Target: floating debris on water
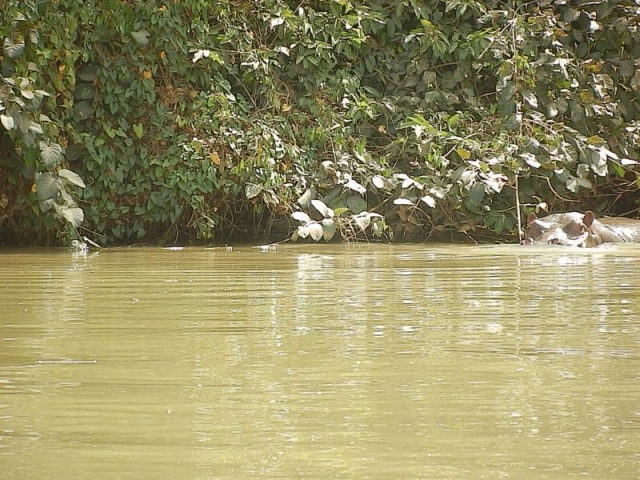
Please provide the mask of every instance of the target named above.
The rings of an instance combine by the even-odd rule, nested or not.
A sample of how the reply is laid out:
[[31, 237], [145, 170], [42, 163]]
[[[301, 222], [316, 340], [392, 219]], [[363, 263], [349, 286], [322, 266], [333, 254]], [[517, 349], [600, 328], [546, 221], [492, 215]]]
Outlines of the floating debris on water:
[[85, 236], [82, 237], [84, 241], [85, 242], [99, 249], [101, 248], [101, 246], [87, 237]]
[[220, 251], [224, 251], [228, 253], [234, 252], [233, 251], [233, 247], [227, 245], [223, 247], [221, 246], [210, 247], [206, 247], [205, 250], [210, 251], [215, 251], [213, 252]]
[[261, 245], [256, 247], [259, 253], [264, 253], [273, 252], [277, 251], [277, 245], [275, 244], [271, 244], [269, 245]]
[[71, 250], [74, 255], [86, 255], [90, 249], [89, 245], [90, 245], [100, 250], [101, 246], [85, 236], [82, 236], [82, 241], [76, 239], [71, 241]]
[[77, 253], [84, 254], [88, 253], [89, 249], [89, 247], [86, 242], [81, 242], [78, 240], [72, 240], [71, 245], [71, 250], [74, 254]]

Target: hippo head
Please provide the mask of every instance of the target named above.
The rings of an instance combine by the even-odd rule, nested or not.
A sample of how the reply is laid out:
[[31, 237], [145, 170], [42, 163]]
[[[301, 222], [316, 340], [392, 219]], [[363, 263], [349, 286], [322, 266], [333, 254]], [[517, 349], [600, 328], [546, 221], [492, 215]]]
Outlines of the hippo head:
[[524, 244], [532, 244], [537, 243], [584, 247], [591, 247], [601, 244], [602, 240], [598, 234], [597, 221], [593, 212], [588, 211], [584, 214], [574, 212], [570, 212], [550, 215], [539, 219], [534, 213], [530, 213], [527, 218], [527, 237], [521, 242]]

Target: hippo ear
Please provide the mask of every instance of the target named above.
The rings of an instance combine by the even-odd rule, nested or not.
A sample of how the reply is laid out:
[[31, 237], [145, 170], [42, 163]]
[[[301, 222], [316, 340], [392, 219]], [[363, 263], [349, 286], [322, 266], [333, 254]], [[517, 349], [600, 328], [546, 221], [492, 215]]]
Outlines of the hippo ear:
[[590, 228], [593, 223], [595, 219], [595, 214], [591, 211], [589, 210], [585, 212], [583, 221], [584, 225], [588, 228]]
[[536, 214], [532, 212], [528, 214], [527, 219], [527, 226], [530, 226], [537, 218]]

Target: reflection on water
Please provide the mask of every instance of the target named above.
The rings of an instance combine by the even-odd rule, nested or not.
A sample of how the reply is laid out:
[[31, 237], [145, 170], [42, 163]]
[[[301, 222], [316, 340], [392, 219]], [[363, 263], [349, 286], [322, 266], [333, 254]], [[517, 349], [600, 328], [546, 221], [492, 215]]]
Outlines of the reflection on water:
[[296, 246], [265, 252], [254, 249], [108, 250], [84, 257], [66, 253], [6, 252], [0, 255], [0, 461], [6, 478], [359, 478], [603, 478], [638, 478], [639, 420], [638, 349], [640, 345], [640, 247], [625, 245], [588, 251], [548, 247], [423, 245], [419, 246]]

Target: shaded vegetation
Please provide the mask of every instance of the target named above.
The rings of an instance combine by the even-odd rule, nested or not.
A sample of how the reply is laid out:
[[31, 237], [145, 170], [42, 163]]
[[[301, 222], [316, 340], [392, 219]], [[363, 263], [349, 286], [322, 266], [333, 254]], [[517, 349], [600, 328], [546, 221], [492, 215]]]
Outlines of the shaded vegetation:
[[592, 2], [467, 0], [431, 1], [231, 1], [147, 2], [46, 0], [36, 2], [9, 0], [0, 28], [3, 44], [0, 92], [0, 180], [0, 220], [4, 242], [71, 240], [84, 234], [101, 243], [211, 241], [259, 237], [329, 239], [334, 237], [421, 240], [437, 233], [472, 238], [517, 236], [519, 214], [536, 209], [589, 209], [621, 214], [637, 210], [640, 98], [640, 7], [633, 1]]

